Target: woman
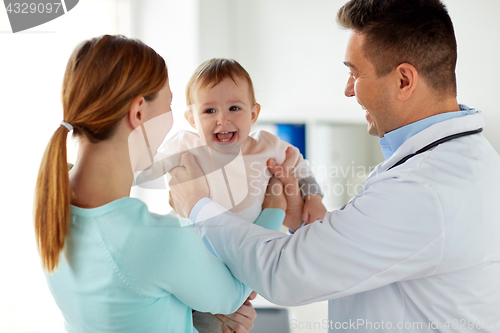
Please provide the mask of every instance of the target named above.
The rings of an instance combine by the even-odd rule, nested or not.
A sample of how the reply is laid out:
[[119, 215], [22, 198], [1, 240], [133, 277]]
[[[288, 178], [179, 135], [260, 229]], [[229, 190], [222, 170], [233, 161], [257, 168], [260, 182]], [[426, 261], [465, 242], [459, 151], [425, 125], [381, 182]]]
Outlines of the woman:
[[[51, 138], [43, 157], [38, 177], [35, 196], [35, 228], [38, 245], [49, 287], [65, 319], [67, 332], [196, 332], [192, 325], [191, 309], [215, 313], [237, 313], [221, 317], [225, 324], [223, 332], [248, 332], [256, 315], [247, 298], [251, 291], [232, 276], [225, 266], [207, 251], [198, 234], [190, 227], [181, 228], [176, 217], [151, 214], [143, 202], [129, 197], [134, 172], [143, 170], [171, 127], [171, 95], [165, 62], [156, 52], [141, 42], [124, 37], [106, 35], [84, 42], [76, 48], [69, 60], [64, 77], [62, 96], [64, 120]], [[66, 135], [71, 129], [80, 142], [76, 164], [68, 173], [66, 155]], [[283, 218], [283, 211], [268, 209], [263, 212], [262, 219]]]

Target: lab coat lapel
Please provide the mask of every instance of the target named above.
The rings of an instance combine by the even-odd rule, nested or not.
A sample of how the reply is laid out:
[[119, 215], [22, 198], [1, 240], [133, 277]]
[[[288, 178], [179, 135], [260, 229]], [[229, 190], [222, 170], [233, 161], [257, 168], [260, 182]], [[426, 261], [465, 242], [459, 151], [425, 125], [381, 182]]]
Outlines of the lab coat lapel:
[[468, 131], [475, 130], [484, 126], [484, 120], [481, 112], [479, 111], [476, 113], [460, 117], [454, 118], [437, 123], [427, 128], [411, 137], [401, 145], [391, 157], [377, 166], [370, 176], [379, 174], [382, 172], [386, 171], [404, 157], [415, 152], [429, 144], [444, 137], [458, 133]]

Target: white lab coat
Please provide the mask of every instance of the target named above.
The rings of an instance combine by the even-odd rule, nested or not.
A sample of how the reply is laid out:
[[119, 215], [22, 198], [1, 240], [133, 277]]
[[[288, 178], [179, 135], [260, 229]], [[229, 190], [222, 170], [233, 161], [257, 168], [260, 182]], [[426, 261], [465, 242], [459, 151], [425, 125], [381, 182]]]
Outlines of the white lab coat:
[[267, 230], [241, 220], [228, 213], [202, 221], [217, 205], [204, 198], [194, 207], [190, 217], [217, 254], [237, 278], [272, 302], [291, 306], [329, 300], [329, 322], [321, 323], [332, 331], [387, 332], [454, 332], [473, 327], [469, 332], [500, 332], [500, 201], [500, 157], [482, 134], [467, 136], [444, 143], [431, 150], [416, 156], [392, 170], [386, 170], [407, 155], [443, 137], [484, 127], [481, 112], [437, 123], [410, 138], [387, 160], [376, 167], [361, 190], [344, 209], [328, 213], [323, 220], [301, 228], [292, 236]]

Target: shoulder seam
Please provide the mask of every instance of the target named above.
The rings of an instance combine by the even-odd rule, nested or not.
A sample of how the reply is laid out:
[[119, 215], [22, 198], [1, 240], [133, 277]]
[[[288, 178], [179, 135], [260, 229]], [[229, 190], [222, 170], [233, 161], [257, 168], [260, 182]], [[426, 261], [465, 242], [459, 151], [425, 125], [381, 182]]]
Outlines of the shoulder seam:
[[129, 289], [131, 291], [135, 294], [141, 297], [153, 298], [155, 297], [151, 295], [146, 291], [140, 289], [135, 282], [130, 277], [125, 275], [125, 270], [119, 266], [106, 244], [105, 240], [105, 236], [99, 226], [99, 223], [96, 218], [92, 218], [93, 222], [97, 230], [99, 236], [99, 240], [113, 268], [118, 275], [122, 281]]

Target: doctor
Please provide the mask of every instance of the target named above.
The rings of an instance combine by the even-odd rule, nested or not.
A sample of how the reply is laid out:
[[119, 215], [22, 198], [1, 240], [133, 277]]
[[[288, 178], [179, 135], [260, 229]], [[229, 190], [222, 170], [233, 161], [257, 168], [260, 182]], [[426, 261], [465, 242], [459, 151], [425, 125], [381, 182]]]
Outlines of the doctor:
[[[190, 218], [217, 254], [237, 278], [274, 303], [291, 306], [329, 300], [329, 330], [373, 332], [454, 332], [458, 330], [500, 332], [500, 211], [497, 206], [500, 195], [500, 157], [481, 132], [484, 124], [481, 112], [457, 103], [455, 72], [457, 49], [452, 22], [443, 4], [438, 0], [403, 1], [399, 0], [351, 0], [339, 10], [337, 19], [341, 26], [352, 30], [345, 56], [345, 64], [351, 71], [344, 94], [355, 98], [365, 110], [369, 133], [378, 136], [386, 160], [375, 168], [358, 194], [342, 209], [328, 213], [323, 220], [300, 228], [292, 236], [267, 230], [241, 220], [227, 212], [206, 220], [218, 205], [209, 200], [203, 178], [198, 178], [196, 187], [176, 186], [172, 190], [177, 210]], [[180, 182], [190, 180], [195, 164], [174, 172], [174, 180]], [[293, 180], [284, 173], [281, 178], [285, 185], [294, 185]], [[281, 166], [273, 166], [270, 170], [277, 171]]]

